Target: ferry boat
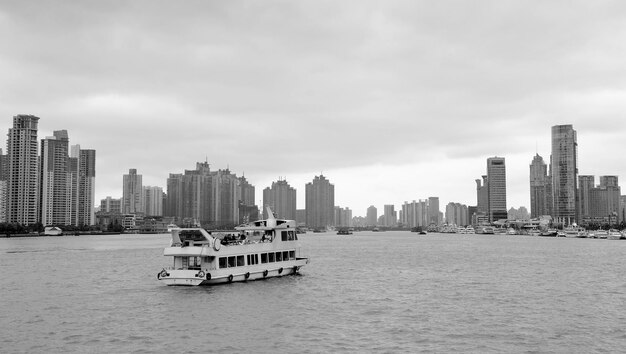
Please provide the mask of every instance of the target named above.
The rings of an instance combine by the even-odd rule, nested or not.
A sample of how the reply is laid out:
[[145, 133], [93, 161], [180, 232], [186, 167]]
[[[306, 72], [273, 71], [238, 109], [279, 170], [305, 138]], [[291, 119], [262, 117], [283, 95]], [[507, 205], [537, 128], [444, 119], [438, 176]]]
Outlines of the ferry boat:
[[607, 239], [612, 240], [617, 240], [621, 239], [622, 235], [618, 230], [614, 229], [610, 229], [607, 233]]
[[302, 266], [309, 263], [309, 259], [302, 256], [296, 232], [296, 223], [292, 220], [276, 219], [268, 207], [268, 219], [251, 222], [236, 227], [234, 232], [229, 233], [211, 232], [201, 228], [182, 228], [173, 230], [171, 245], [164, 249], [164, 256], [173, 257], [173, 266], [161, 269], [156, 278], [168, 285], [194, 286], [247, 281], [288, 275], [297, 274]]

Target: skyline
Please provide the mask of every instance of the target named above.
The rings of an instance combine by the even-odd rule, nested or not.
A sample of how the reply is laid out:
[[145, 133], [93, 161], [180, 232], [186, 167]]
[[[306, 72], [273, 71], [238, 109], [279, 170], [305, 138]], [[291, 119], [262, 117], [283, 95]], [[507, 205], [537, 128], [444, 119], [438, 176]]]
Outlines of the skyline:
[[95, 200], [122, 196], [122, 175], [134, 167], [148, 185], [164, 187], [168, 174], [192, 168], [196, 162], [208, 160], [214, 170], [228, 168], [257, 187], [256, 201], [262, 200], [262, 190], [283, 176], [298, 192], [298, 209], [304, 208], [304, 185], [322, 173], [335, 185], [335, 205], [352, 208], [354, 216], [364, 216], [369, 205], [378, 207], [438, 196], [442, 206], [449, 202], [476, 205], [475, 180], [485, 173], [487, 157], [506, 157], [507, 177], [507, 208], [530, 207], [529, 166], [536, 152], [549, 162], [551, 125], [572, 124], [578, 133], [579, 175], [626, 175], [626, 167], [616, 163], [615, 154], [624, 149], [626, 75], [621, 60], [626, 52], [626, 6], [618, 2], [538, 3], [531, 7], [525, 2], [490, 3], [364, 2], [271, 2], [187, 3], [184, 9], [168, 2], [120, 4], [69, 2], [52, 5], [0, 4], [0, 36], [6, 44], [0, 51], [0, 113], [5, 117], [0, 129], [7, 132], [14, 114], [31, 114], [40, 117], [38, 143], [55, 130], [68, 129], [70, 142], [98, 151]]

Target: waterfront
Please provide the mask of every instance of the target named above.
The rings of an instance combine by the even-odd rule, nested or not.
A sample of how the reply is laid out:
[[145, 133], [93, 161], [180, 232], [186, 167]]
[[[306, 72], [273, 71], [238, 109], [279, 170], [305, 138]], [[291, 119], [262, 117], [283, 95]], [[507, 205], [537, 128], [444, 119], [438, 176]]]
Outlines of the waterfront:
[[138, 352], [548, 352], [618, 352], [623, 350], [626, 294], [623, 272], [626, 241], [480, 235], [418, 234], [406, 232], [359, 232], [349, 236], [311, 233], [299, 236], [312, 263], [302, 268], [302, 276], [292, 276], [247, 283], [195, 288], [166, 287], [156, 281], [156, 274], [170, 259], [161, 255], [170, 235], [126, 235], [0, 239], [0, 263], [3, 275], [0, 342], [4, 352]]

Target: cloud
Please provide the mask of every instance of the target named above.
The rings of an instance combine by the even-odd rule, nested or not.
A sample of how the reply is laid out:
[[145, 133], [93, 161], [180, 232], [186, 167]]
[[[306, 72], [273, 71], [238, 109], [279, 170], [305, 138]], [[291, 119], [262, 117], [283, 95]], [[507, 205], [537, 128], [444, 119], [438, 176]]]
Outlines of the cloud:
[[[602, 133], [621, 135], [626, 129], [623, 117], [626, 74], [622, 64], [626, 51], [625, 5], [618, 1], [530, 3], [526, 2], [404, 1], [373, 2], [369, 1], [236, 1], [222, 2], [188, 1], [183, 4], [163, 1], [109, 2], [69, 1], [44, 3], [13, 2], [0, 5], [0, 73], [0, 112], [7, 118], [20, 113], [38, 114], [42, 133], [67, 128], [71, 141], [98, 150], [98, 189], [121, 193], [121, 174], [135, 167], [153, 184], [164, 185], [167, 174], [194, 167], [196, 161], [209, 160], [215, 168], [231, 167], [234, 171], [245, 171], [250, 180], [266, 181], [268, 176], [313, 174], [317, 171], [371, 171], [374, 165], [405, 172], [408, 165], [420, 170], [445, 169], [454, 177], [458, 165], [478, 164], [481, 175], [486, 157], [498, 155], [525, 167], [537, 151], [548, 159], [550, 125], [572, 123], [579, 132], [581, 161], [591, 161], [601, 148]], [[466, 178], [473, 194], [473, 177], [462, 175], [454, 187], [433, 185], [433, 190], [450, 190], [450, 196], [467, 194]], [[511, 176], [514, 190], [528, 189], [525, 178]], [[336, 186], [355, 198], [360, 193], [358, 186]], [[624, 147], [613, 140], [609, 144], [615, 151]], [[524, 196], [512, 204], [527, 204]], [[9, 129], [10, 119], [0, 129]]]

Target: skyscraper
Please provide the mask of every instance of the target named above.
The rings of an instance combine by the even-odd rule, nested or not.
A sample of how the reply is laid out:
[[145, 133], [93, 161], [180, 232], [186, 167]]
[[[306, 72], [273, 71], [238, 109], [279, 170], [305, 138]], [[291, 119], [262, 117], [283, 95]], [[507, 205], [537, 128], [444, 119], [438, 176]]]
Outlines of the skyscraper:
[[378, 217], [377, 212], [377, 208], [373, 205], [367, 208], [366, 221], [366, 222], [368, 226], [376, 226]]
[[77, 226], [86, 225], [95, 225], [95, 211], [94, 207], [95, 203], [96, 151], [93, 149], [81, 149], [79, 145], [72, 146], [71, 158], [76, 158], [78, 161], [78, 173], [77, 184], [78, 198], [76, 215], [76, 219], [73, 224]]
[[47, 137], [41, 141], [41, 157], [39, 193], [40, 198], [39, 203], [39, 209], [40, 221], [44, 226], [51, 225], [68, 225], [72, 224], [71, 215], [71, 189], [69, 188], [71, 180], [68, 168], [69, 151], [69, 140], [67, 130], [61, 130], [59, 131], [54, 131], [53, 136]]
[[477, 188], [477, 214], [479, 217], [483, 216], [487, 216], [489, 211], [488, 190], [488, 183], [487, 176], [483, 174], [482, 179], [478, 179], [475, 180]]
[[547, 196], [548, 188], [547, 184], [548, 176], [547, 166], [543, 159], [540, 155], [536, 154], [530, 165], [530, 188], [531, 218], [537, 218], [543, 215], [548, 215], [548, 200]]
[[143, 204], [146, 216], [163, 216], [163, 188], [156, 186], [143, 186]]
[[487, 158], [488, 202], [488, 214], [490, 223], [502, 219], [507, 219], [508, 213], [506, 205], [506, 177], [505, 158], [497, 157]]
[[591, 192], [595, 187], [595, 177], [592, 175], [578, 175], [578, 187], [577, 192], [578, 196], [577, 201], [578, 201], [577, 214], [578, 212], [577, 219], [580, 224], [586, 219], [591, 218]]
[[577, 163], [577, 136], [576, 132], [571, 125], [557, 125], [552, 127], [552, 153], [551, 162], [553, 207], [553, 218], [558, 223], [562, 223], [569, 224], [576, 221], [577, 213], [576, 209], [577, 179], [578, 172]]
[[440, 217], [441, 212], [439, 208], [439, 198], [437, 197], [429, 197], [428, 200], [428, 224], [431, 225], [439, 225], [442, 221]]
[[388, 205], [384, 205], [384, 226], [390, 227], [394, 227], [397, 226], [397, 220], [398, 220], [396, 211], [395, 210], [395, 206], [392, 204]]
[[334, 221], [334, 186], [323, 175], [315, 176], [312, 182], [307, 183], [305, 187], [306, 221], [307, 226], [313, 228], [324, 228], [328, 226], [332, 226]]
[[26, 225], [36, 223], [38, 219], [38, 150], [37, 131], [39, 118], [31, 115], [17, 115], [13, 117], [13, 128], [9, 128], [7, 147], [8, 172], [7, 213], [7, 222], [24, 224]]
[[3, 223], [7, 221], [7, 214], [6, 210], [7, 205], [8, 177], [8, 157], [2, 153], [2, 149], [0, 149], [0, 223]]
[[272, 211], [282, 218], [292, 220], [296, 220], [296, 190], [290, 186], [286, 180], [280, 180], [272, 183], [271, 188], [269, 187], [265, 188], [263, 192], [263, 213], [265, 218], [268, 217], [266, 208], [264, 207], [269, 206], [272, 210]]
[[142, 184], [142, 175], [138, 175], [136, 169], [129, 169], [129, 173], [124, 175], [123, 176], [123, 188], [122, 205], [123, 213], [128, 214], [143, 213], [142, 198], [143, 187]]

